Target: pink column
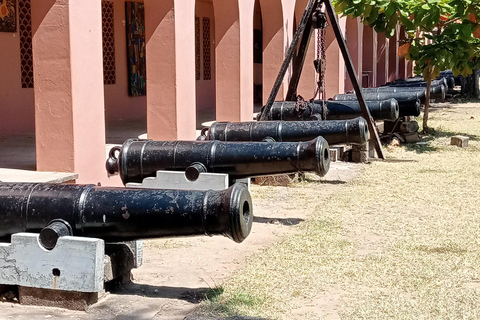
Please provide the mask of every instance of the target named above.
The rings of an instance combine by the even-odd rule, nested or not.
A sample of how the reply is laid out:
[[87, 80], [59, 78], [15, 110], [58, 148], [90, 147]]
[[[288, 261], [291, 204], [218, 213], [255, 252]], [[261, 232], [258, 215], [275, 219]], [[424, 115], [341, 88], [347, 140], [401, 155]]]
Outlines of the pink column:
[[104, 166], [105, 160], [105, 136], [102, 47], [102, 22], [100, 1], [64, 0], [32, 0], [33, 57], [35, 84], [35, 110], [37, 171], [52, 171], [75, 172], [79, 174], [78, 183], [94, 183], [108, 181]]
[[413, 61], [409, 60], [407, 62], [407, 69], [406, 73], [407, 77], [412, 77], [414, 74], [414, 65]]
[[147, 74], [147, 132], [149, 138], [160, 140], [186, 140], [195, 139], [196, 130], [195, 66], [195, 0], [145, 0], [145, 15]]
[[216, 72], [216, 121], [241, 121], [252, 120], [253, 116], [253, 22], [254, 0], [213, 0], [215, 16]]
[[238, 0], [239, 11], [240, 33], [240, 100], [239, 121], [249, 121], [253, 120], [254, 84], [254, 78], [253, 67], [254, 63], [253, 56], [253, 42], [254, 16], [255, 0]]
[[[327, 98], [333, 97], [334, 95], [345, 92], [345, 63], [343, 57], [339, 48], [338, 43], [332, 28], [327, 26], [326, 33], [326, 79], [325, 83], [326, 95]], [[345, 33], [346, 23], [346, 17], [338, 18], [340, 28], [343, 33]]]
[[383, 85], [387, 82], [388, 74], [388, 69], [389, 47], [389, 42], [384, 33], [378, 33], [377, 36], [377, 61], [376, 63], [377, 67], [376, 82], [377, 86]]
[[[263, 103], [265, 104], [269, 96], [276, 79], [285, 56], [284, 41], [284, 29], [283, 27], [284, 21], [282, 5], [278, 0], [260, 0], [262, 16], [263, 40]], [[277, 100], [284, 100], [283, 84], [277, 95]]]
[[[302, 96], [307, 100], [312, 98], [316, 88], [316, 73], [314, 67], [313, 62], [316, 58], [316, 37], [314, 31], [310, 40], [310, 44], [307, 51], [306, 55], [305, 62], [299, 82], [297, 93]], [[302, 17], [306, 7], [308, 3], [308, 0], [297, 0], [295, 7], [295, 16], [296, 24], [294, 27], [294, 32], [297, 27]]]
[[[353, 19], [347, 16], [346, 25], [346, 35], [347, 47], [352, 60], [353, 65], [355, 69], [359, 83], [361, 86], [362, 74], [362, 67], [363, 53], [362, 49], [363, 39], [363, 24], [360, 20], [360, 18]], [[347, 74], [345, 86], [345, 90], [348, 91], [353, 90], [353, 86], [351, 80]]]
[[377, 57], [377, 48], [376, 33], [373, 28], [365, 27], [363, 35], [363, 70], [364, 74], [368, 76], [368, 83], [367, 87], [376, 87], [376, 71], [377, 67], [376, 63]]
[[395, 32], [394, 36], [389, 39], [389, 43], [388, 72], [388, 81], [393, 81], [397, 79], [398, 71], [398, 64], [399, 60], [398, 53], [398, 32]]
[[[404, 57], [402, 56], [403, 57], [399, 57], [399, 69], [398, 78], [405, 78], [407, 77], [406, 66], [406, 61]], [[405, 32], [402, 26], [401, 28], [397, 29], [399, 34], [399, 38], [400, 42], [399, 45], [401, 45], [404, 43], [401, 41], [405, 39]]]

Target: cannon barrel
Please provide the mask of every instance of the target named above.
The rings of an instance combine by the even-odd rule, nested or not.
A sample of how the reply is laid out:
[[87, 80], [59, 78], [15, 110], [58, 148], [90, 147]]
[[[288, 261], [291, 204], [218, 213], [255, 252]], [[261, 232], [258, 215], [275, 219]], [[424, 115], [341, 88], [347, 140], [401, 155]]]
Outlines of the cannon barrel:
[[[394, 99], [387, 99], [389, 100], [373, 101], [365, 101], [368, 107], [371, 115], [374, 120], [396, 120], [399, 116], [399, 107], [398, 102]], [[327, 101], [326, 105], [327, 109], [327, 118], [332, 119], [345, 119], [352, 118], [352, 116], [357, 116], [362, 114], [362, 112], [358, 101]]]
[[[442, 84], [435, 84], [432, 82], [431, 88], [430, 90], [431, 98], [441, 100], [445, 100], [446, 94], [446, 86]], [[428, 83], [424, 82], [414, 82], [412, 83], [399, 83], [388, 85], [387, 88], [405, 88], [405, 90], [410, 90], [413, 88], [426, 88]]]
[[[409, 100], [413, 98], [417, 99], [424, 103], [426, 98], [426, 88], [420, 87], [407, 88], [403, 87], [379, 87], [375, 88], [363, 88], [362, 90], [363, 96], [365, 100], [379, 100], [396, 99], [399, 103], [404, 100]], [[356, 101], [356, 95], [354, 99]]]
[[446, 71], [441, 71], [439, 77], [442, 78], [442, 77], [446, 79], [448, 86], [449, 89], [453, 89], [456, 85], [461, 85], [461, 83], [459, 81], [457, 84], [457, 78], [459, 77], [455, 77], [452, 71], [453, 70], [444, 70]]
[[106, 165], [109, 174], [119, 173], [124, 184], [131, 182], [142, 182], [144, 178], [155, 176], [158, 170], [184, 171], [188, 180], [196, 180], [200, 172], [225, 173], [232, 179], [290, 173], [301, 171], [314, 171], [320, 176], [324, 176], [328, 171], [330, 165], [329, 148], [328, 143], [322, 136], [315, 139], [307, 142], [235, 142], [213, 141], [177, 141], [127, 140], [122, 147], [116, 147], [112, 149]]
[[121, 241], [150, 238], [196, 235], [223, 235], [241, 243], [250, 233], [253, 217], [251, 198], [245, 184], [238, 183], [225, 190], [219, 191], [166, 190], [101, 187], [90, 185], [51, 184], [29, 183], [0, 183], [0, 238], [7, 238], [17, 232], [40, 232], [40, 241], [49, 249], [54, 247], [62, 226], [70, 230], [66, 235], [84, 236], [104, 239], [106, 241]]
[[[387, 86], [394, 85], [399, 85], [401, 84], [409, 86], [422, 86], [426, 87], [427, 82], [422, 78], [420, 77], [413, 77], [415, 78], [399, 79], [395, 80], [394, 82], [390, 82], [386, 83]], [[443, 77], [437, 79], [432, 81], [431, 85], [434, 86], [442, 85], [446, 87], [448, 86], [447, 80]]]
[[[367, 101], [370, 100], [384, 100], [381, 98], [389, 97], [394, 98], [398, 101], [399, 109], [399, 117], [408, 116], [419, 116], [421, 109], [421, 103], [419, 99], [417, 99], [417, 93], [410, 93], [405, 91], [400, 93], [391, 94], [387, 93], [363, 93], [364, 97]], [[333, 97], [333, 101], [357, 101], [357, 98], [355, 94], [338, 94]]]
[[[286, 101], [278, 102], [274, 102], [267, 117], [268, 120], [276, 120], [289, 121], [302, 120], [300, 121], [322, 119], [323, 111], [323, 102], [317, 99], [316, 101], [307, 103], [304, 109], [298, 109], [296, 102]], [[326, 115], [326, 120], [340, 120], [351, 119], [362, 115], [361, 109], [357, 101], [330, 101], [325, 101]], [[372, 118], [376, 120], [393, 120], [397, 119], [399, 110], [398, 103], [395, 99], [380, 101], [366, 101], [367, 107], [369, 108]]]
[[319, 136], [322, 136], [329, 144], [344, 143], [355, 143], [362, 144], [368, 141], [369, 135], [367, 123], [364, 118], [360, 117], [354, 119], [346, 120], [306, 121], [265, 121], [243, 122], [214, 122], [208, 130], [203, 130], [201, 135], [197, 140], [243, 141], [262, 141], [267, 138], [271, 138], [278, 142], [286, 142], [307, 141]]

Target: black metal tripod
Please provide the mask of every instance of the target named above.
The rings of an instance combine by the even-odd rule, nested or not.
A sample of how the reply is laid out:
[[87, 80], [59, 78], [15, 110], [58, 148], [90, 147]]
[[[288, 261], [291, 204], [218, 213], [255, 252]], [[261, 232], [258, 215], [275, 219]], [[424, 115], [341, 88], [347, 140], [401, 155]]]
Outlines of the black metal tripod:
[[369, 110], [366, 105], [363, 96], [349, 52], [339, 26], [337, 18], [330, 0], [309, 0], [305, 11], [295, 33], [269, 97], [263, 109], [259, 120], [264, 120], [274, 102], [289, 65], [292, 60], [294, 61], [293, 72], [286, 97], [286, 101], [295, 101], [297, 97], [297, 89], [300, 77], [303, 67], [308, 47], [314, 27], [318, 27], [322, 22], [318, 12], [321, 5], [324, 3], [329, 20], [334, 32], [345, 62], [348, 74], [353, 85], [363, 116], [367, 121], [369, 130], [375, 143], [375, 149], [379, 158], [384, 159], [383, 151], [380, 141], [379, 136]]

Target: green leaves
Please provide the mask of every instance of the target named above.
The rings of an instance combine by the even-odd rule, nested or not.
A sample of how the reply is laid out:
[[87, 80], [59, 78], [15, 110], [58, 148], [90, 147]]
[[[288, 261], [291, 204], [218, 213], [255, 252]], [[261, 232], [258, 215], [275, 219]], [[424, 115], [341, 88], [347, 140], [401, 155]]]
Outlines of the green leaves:
[[430, 73], [435, 74], [440, 70], [451, 69], [457, 74], [467, 74], [473, 69], [480, 67], [480, 40], [475, 38], [480, 36], [480, 1], [476, 0], [334, 0], [335, 9], [338, 14], [346, 15], [352, 17], [360, 17], [365, 25], [372, 27], [379, 33], [385, 33], [386, 38], [394, 36], [398, 24], [402, 25], [406, 33], [407, 41], [412, 44], [404, 57], [415, 61], [417, 75], [425, 72], [426, 67], [431, 66]]

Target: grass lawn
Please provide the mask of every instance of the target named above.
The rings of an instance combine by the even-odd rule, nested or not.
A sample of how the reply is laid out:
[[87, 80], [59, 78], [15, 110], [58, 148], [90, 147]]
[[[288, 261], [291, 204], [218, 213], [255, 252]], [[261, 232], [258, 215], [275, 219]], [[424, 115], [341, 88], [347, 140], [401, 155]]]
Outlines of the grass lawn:
[[[438, 104], [431, 109], [429, 126], [435, 129], [435, 135], [425, 140], [427, 144], [384, 148], [386, 157], [402, 161], [376, 161], [367, 165], [360, 176], [342, 187], [338, 193], [326, 198], [318, 198], [316, 209], [309, 219], [297, 226], [297, 232], [249, 260], [246, 267], [238, 271], [233, 279], [208, 293], [208, 299], [201, 306], [202, 313], [225, 317], [237, 315], [270, 319], [480, 319], [480, 104], [475, 103], [459, 104]], [[461, 133], [470, 137], [469, 148], [450, 146], [450, 136]], [[294, 188], [322, 189], [322, 183], [298, 183]]]

